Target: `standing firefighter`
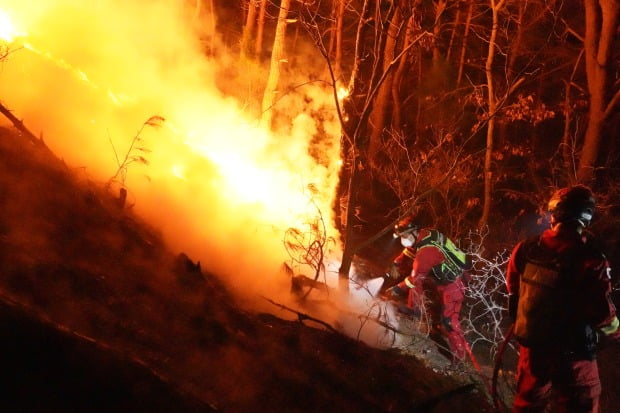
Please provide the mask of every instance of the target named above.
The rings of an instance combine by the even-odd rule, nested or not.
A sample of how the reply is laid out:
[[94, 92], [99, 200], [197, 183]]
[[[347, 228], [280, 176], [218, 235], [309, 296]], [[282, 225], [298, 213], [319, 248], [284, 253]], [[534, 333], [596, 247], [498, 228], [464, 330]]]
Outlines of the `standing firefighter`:
[[[397, 258], [394, 265], [402, 273], [407, 271], [402, 280], [385, 291], [384, 295], [394, 300], [407, 299], [407, 305], [412, 311], [420, 313], [424, 308], [430, 316], [434, 327], [446, 338], [454, 361], [464, 360], [468, 348], [459, 319], [459, 315], [464, 297], [464, 287], [463, 278], [469, 276], [469, 265], [467, 255], [456, 247], [451, 240], [435, 229], [420, 228], [408, 218], [396, 225], [394, 235], [400, 238], [405, 250]], [[429, 301], [429, 305], [425, 309], [425, 296]]]
[[601, 387], [595, 355], [595, 349], [599, 336], [618, 334], [618, 321], [615, 308], [610, 298], [611, 288], [609, 267], [605, 257], [584, 235], [583, 230], [590, 224], [595, 208], [594, 196], [587, 187], [579, 185], [557, 191], [548, 203], [552, 226], [539, 236], [519, 242], [511, 254], [506, 273], [510, 316], [515, 321], [514, 334], [519, 344], [519, 358], [517, 370], [517, 391], [512, 412], [544, 412], [552, 387], [556, 394], [559, 411], [575, 412], [598, 412]]

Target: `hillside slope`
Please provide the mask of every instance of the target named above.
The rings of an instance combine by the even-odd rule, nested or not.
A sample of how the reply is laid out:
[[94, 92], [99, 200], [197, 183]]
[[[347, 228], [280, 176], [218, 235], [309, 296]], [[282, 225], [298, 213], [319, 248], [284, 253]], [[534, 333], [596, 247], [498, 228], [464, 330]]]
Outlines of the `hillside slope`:
[[393, 350], [377, 350], [339, 334], [271, 315], [241, 311], [215, 276], [202, 272], [187, 256], [169, 251], [155, 230], [116, 205], [116, 200], [98, 185], [81, 178], [46, 149], [6, 129], [0, 130], [0, 277], [0, 319], [2, 323], [2, 382], [11, 383], [2, 411], [122, 411], [323, 412], [484, 412], [492, 410], [480, 385], [438, 374], [418, 360]]

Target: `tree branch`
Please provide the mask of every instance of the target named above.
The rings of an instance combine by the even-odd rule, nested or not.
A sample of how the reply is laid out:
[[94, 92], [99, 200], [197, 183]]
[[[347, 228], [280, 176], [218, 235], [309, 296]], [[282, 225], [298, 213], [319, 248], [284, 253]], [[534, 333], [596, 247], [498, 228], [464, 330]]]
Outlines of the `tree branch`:
[[9, 109], [4, 106], [5, 105], [0, 104], [0, 112], [7, 117], [20, 132], [34, 144], [43, 146], [43, 147], [47, 148], [43, 141], [37, 137], [24, 126], [23, 122], [13, 115]]
[[608, 119], [608, 118], [614, 111], [615, 106], [619, 104], [620, 102], [620, 90], [617, 90], [616, 92], [610, 101], [605, 110], [603, 115], [603, 119]]
[[340, 334], [340, 332], [334, 328], [328, 323], [319, 319], [313, 317], [307, 314], [298, 311], [284, 305], [276, 302], [266, 297], [261, 297], [270, 303], [284, 310], [297, 314], [298, 319], [301, 323], [305, 320], [313, 321], [327, 328], [329, 331]]

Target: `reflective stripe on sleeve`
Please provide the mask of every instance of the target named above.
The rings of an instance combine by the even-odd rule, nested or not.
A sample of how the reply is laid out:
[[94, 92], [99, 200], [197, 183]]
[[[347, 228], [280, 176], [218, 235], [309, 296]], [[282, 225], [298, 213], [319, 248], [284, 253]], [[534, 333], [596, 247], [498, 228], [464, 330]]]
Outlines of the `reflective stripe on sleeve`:
[[610, 324], [600, 328], [601, 331], [606, 335], [608, 335], [613, 334], [617, 332], [619, 327], [620, 327], [620, 322], [618, 318], [614, 317]]

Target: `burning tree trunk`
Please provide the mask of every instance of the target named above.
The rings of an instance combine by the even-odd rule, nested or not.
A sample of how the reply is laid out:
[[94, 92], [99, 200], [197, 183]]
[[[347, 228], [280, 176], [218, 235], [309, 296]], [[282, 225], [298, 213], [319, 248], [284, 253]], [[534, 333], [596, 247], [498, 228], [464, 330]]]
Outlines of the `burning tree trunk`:
[[275, 95], [279, 92], [277, 91], [280, 74], [280, 65], [284, 60], [284, 54], [285, 38], [288, 12], [290, 7], [290, 0], [282, 0], [278, 18], [273, 46], [271, 60], [270, 69], [266, 86], [263, 97], [262, 106], [262, 112], [261, 123], [264, 128], [271, 128], [273, 113], [273, 106], [275, 99]]
[[596, 164], [605, 122], [615, 107], [620, 101], [620, 90], [616, 89], [613, 95], [609, 94], [607, 88], [610, 83], [611, 73], [610, 68], [612, 53], [614, 49], [614, 41], [618, 28], [620, 9], [620, 2], [616, 0], [585, 0], [585, 17], [586, 21], [585, 48], [586, 73], [590, 98], [589, 105], [589, 118], [578, 170], [578, 181], [587, 182], [593, 178], [593, 170]]

